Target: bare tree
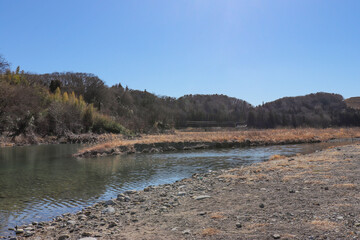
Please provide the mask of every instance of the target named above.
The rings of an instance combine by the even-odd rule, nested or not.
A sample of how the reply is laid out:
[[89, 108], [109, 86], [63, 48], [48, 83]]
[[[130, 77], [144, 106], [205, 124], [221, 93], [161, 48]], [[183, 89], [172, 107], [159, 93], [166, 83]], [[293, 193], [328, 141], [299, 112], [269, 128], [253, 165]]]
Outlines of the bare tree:
[[10, 64], [4, 59], [2, 55], [0, 55], [0, 75], [1, 73], [5, 73], [5, 72], [10, 66]]

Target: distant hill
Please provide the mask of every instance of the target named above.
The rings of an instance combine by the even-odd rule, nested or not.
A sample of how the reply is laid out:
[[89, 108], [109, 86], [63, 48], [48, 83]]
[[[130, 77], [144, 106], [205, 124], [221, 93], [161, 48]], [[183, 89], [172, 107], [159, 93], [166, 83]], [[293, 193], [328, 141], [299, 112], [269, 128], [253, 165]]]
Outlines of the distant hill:
[[360, 97], [352, 97], [345, 100], [345, 101], [348, 107], [355, 109], [360, 109]]
[[250, 126], [264, 128], [285, 127], [320, 127], [343, 126], [351, 126], [360, 124], [359, 119], [360, 115], [358, 111], [348, 107], [341, 95], [321, 92], [315, 94], [311, 94], [303, 96], [282, 98], [255, 108], [255, 111], [249, 113], [248, 124]]

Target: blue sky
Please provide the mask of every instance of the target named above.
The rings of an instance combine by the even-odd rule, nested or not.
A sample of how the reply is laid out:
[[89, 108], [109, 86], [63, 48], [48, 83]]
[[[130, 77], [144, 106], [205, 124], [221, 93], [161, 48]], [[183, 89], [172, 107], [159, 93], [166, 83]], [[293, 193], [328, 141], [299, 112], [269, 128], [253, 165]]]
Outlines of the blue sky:
[[360, 1], [356, 0], [337, 1], [327, 0], [232, 0], [191, 0], [187, 1], [157, 0], [128, 1], [114, 0], [71, 0], [54, 1], [0, 0], [0, 53], [11, 63], [14, 69], [18, 64], [23, 70], [38, 73], [61, 71], [87, 72], [96, 74], [110, 86], [118, 82], [130, 88], [149, 91], [159, 95], [179, 97], [185, 94], [224, 94], [246, 100], [255, 105], [282, 97], [302, 95], [321, 91], [339, 93], [346, 97], [360, 96]]

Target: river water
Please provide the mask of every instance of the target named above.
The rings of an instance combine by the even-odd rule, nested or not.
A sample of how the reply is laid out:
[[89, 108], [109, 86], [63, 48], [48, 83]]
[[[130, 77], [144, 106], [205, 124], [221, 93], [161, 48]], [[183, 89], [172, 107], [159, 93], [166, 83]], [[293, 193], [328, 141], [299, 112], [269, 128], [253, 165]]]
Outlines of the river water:
[[45, 221], [67, 212], [75, 212], [98, 201], [114, 198], [117, 194], [127, 190], [137, 189], [138, 190], [150, 185], [158, 185], [173, 182], [190, 176], [194, 173], [234, 167], [241, 165], [246, 165], [266, 160], [272, 155], [277, 154], [290, 156], [299, 153], [308, 153], [339, 144], [340, 143], [317, 143], [313, 144], [283, 145], [275, 146], [189, 151], [149, 154], [138, 154], [86, 159], [77, 159], [70, 156], [82, 146], [78, 145], [46, 145], [4, 148], [0, 148], [0, 236], [10, 235], [8, 228], [17, 225], [27, 224], [33, 221]]

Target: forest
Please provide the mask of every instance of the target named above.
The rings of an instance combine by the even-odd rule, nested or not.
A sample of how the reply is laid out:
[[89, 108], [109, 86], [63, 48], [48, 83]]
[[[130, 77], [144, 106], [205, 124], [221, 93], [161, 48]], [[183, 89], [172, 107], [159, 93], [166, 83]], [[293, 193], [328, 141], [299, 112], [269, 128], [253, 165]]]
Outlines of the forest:
[[243, 100], [222, 95], [187, 95], [177, 98], [156, 95], [145, 91], [135, 90], [124, 87], [119, 83], [109, 87], [96, 75], [89, 73], [68, 72], [41, 74], [26, 72], [18, 67], [11, 71], [10, 64], [0, 55], [0, 134], [5, 134], [9, 136], [32, 134], [61, 136], [70, 133], [125, 133], [147, 133], [162, 132], [170, 129], [197, 126], [201, 127], [214, 126], [261, 128], [281, 128], [314, 127], [321, 128], [343, 126], [360, 126], [360, 112], [359, 108], [348, 106], [342, 95], [329, 93], [318, 93], [295, 97], [287, 97], [255, 107]]

